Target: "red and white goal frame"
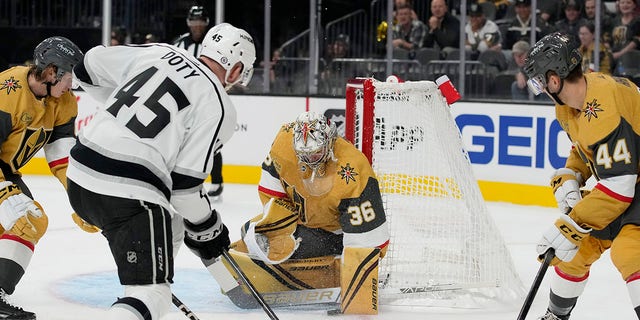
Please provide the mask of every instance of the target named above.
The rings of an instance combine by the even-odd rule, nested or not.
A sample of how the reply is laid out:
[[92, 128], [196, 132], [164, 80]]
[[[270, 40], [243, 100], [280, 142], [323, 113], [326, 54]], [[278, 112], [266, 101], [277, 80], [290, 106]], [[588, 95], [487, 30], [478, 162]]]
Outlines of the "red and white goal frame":
[[483, 199], [462, 141], [461, 135], [445, 99], [434, 82], [428, 81], [406, 82], [383, 82], [368, 78], [359, 78], [348, 81], [346, 89], [345, 137], [355, 145], [367, 156], [378, 178], [391, 238], [387, 254], [380, 262], [380, 298], [382, 304], [401, 304], [476, 308], [485, 304], [512, 302], [517, 305], [521, 300], [524, 290], [501, 234], [494, 223]]

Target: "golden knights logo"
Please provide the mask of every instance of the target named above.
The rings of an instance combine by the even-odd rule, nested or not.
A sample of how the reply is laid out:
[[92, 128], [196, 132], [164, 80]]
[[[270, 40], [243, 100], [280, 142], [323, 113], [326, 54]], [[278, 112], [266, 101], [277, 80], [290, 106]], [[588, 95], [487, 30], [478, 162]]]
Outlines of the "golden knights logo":
[[586, 117], [588, 121], [590, 121], [592, 117], [597, 118], [598, 118], [597, 112], [603, 111], [603, 109], [599, 107], [602, 106], [596, 101], [598, 100], [594, 99], [590, 102], [587, 102], [586, 106], [583, 111], [584, 112], [584, 116]]
[[27, 128], [23, 134], [20, 144], [16, 151], [16, 152], [11, 161], [14, 168], [18, 169], [25, 165], [46, 143], [50, 139], [51, 132], [47, 132], [44, 128]]
[[0, 90], [5, 90], [6, 88], [6, 93], [9, 94], [12, 90], [16, 93], [16, 89], [21, 88], [23, 87], [19, 84], [19, 80], [14, 79], [14, 77], [12, 76], [8, 79], [4, 80], [2, 87], [0, 87]]
[[350, 163], [347, 163], [346, 166], [341, 166], [341, 170], [337, 173], [342, 177], [340, 178], [345, 180], [346, 184], [348, 184], [350, 180], [355, 182], [356, 181], [355, 177], [359, 174], [355, 172], [354, 168], [350, 167]]

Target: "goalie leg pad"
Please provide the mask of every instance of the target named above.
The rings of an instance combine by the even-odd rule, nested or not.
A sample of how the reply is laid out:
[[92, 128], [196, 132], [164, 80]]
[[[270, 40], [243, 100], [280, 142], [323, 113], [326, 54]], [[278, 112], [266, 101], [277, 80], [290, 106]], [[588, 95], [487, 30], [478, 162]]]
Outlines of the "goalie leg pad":
[[[339, 257], [331, 256], [303, 259], [291, 259], [277, 265], [270, 265], [256, 259], [252, 259], [246, 254], [232, 249], [228, 252], [238, 264], [241, 270], [250, 278], [257, 291], [262, 293], [327, 288], [339, 287], [340, 262]], [[237, 279], [237, 275], [224, 258], [222, 261], [229, 272]]]
[[17, 220], [13, 226], [8, 232], [8, 234], [12, 234], [35, 244], [39, 241], [46, 231], [48, 226], [48, 218], [40, 204], [36, 201], [33, 202], [40, 211], [37, 216], [30, 212], [29, 212]]
[[380, 249], [376, 248], [363, 248], [345, 247], [343, 253], [341, 273], [341, 311], [345, 314], [378, 314], [379, 299], [378, 282], [378, 270], [380, 255]]

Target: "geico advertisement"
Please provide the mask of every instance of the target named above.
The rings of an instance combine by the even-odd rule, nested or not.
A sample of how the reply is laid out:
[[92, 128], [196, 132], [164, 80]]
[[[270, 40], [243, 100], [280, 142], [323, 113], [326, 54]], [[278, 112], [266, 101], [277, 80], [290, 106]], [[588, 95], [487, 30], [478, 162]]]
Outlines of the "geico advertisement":
[[[462, 134], [463, 143], [468, 152], [476, 178], [480, 180], [547, 186], [550, 176], [555, 169], [563, 166], [571, 146], [568, 138], [555, 119], [555, 112], [553, 106], [487, 103], [457, 102], [451, 106], [451, 112]], [[222, 150], [225, 165], [236, 165], [259, 166], [267, 153], [278, 130], [283, 123], [293, 121], [299, 113], [309, 110], [325, 114], [330, 119], [336, 123], [340, 134], [344, 133], [344, 116], [345, 100], [338, 98], [318, 98], [232, 95], [231, 98], [237, 110], [238, 117], [235, 134]], [[100, 105], [83, 91], [77, 91], [79, 110], [77, 121], [77, 130], [89, 123]], [[426, 140], [434, 137], [424, 136]]]

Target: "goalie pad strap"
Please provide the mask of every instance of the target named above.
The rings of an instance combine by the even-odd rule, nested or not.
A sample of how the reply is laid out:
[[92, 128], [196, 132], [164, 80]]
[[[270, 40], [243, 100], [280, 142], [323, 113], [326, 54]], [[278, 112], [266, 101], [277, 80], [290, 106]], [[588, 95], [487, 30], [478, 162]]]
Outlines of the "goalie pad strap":
[[380, 249], [376, 248], [364, 248], [344, 247], [343, 258], [341, 273], [341, 312], [347, 314], [378, 314], [378, 265], [380, 254]]

